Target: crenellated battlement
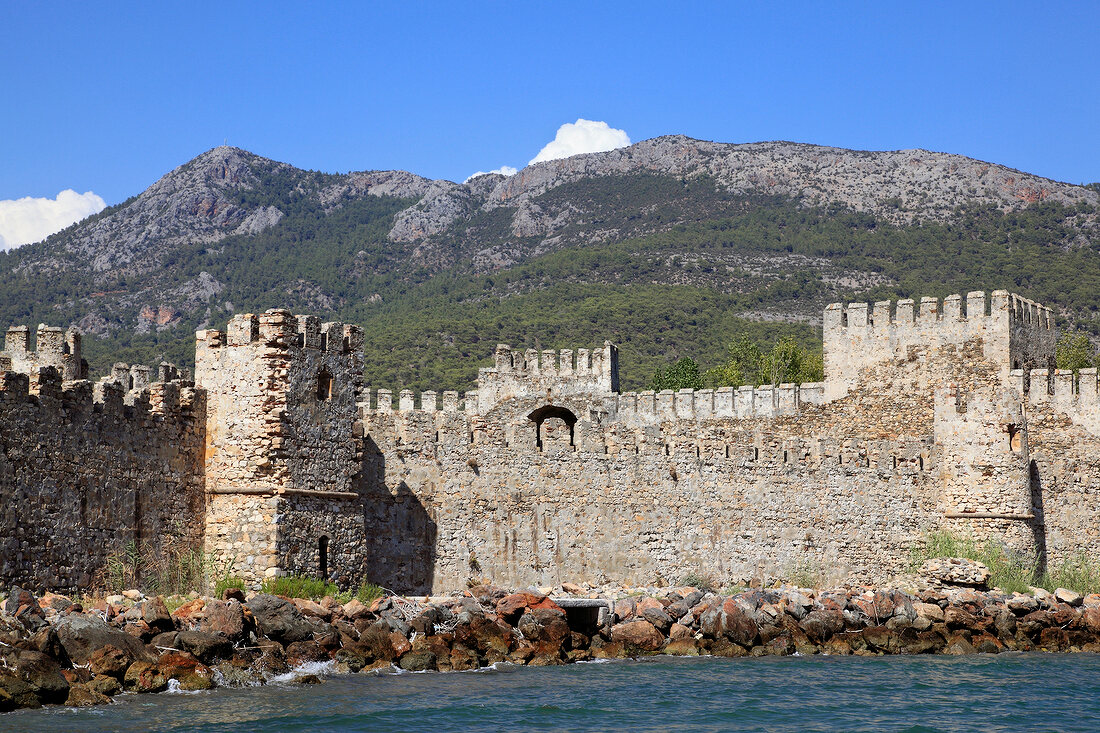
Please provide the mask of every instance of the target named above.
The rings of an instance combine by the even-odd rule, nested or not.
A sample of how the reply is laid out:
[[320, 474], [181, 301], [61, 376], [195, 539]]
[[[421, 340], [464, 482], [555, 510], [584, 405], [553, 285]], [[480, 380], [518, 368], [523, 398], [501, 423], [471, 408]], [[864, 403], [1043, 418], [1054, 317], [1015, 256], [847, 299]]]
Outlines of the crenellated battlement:
[[[479, 369], [476, 412], [484, 414], [501, 402], [518, 397], [540, 396], [551, 400], [565, 397], [583, 395], [595, 398], [608, 396], [618, 391], [619, 387], [617, 346], [606, 340], [600, 349], [526, 350], [514, 350], [507, 344], [498, 344], [494, 353], [494, 367]], [[467, 405], [474, 404], [467, 398]]]
[[216, 350], [225, 347], [258, 346], [287, 350], [298, 349], [349, 355], [361, 354], [364, 342], [362, 329], [358, 326], [336, 322], [322, 322], [314, 315], [294, 315], [284, 309], [271, 309], [261, 314], [239, 314], [232, 317], [224, 331], [211, 329], [197, 331], [196, 336], [199, 349]]
[[63, 381], [56, 367], [43, 367], [33, 374], [10, 371], [0, 373], [0, 404], [9, 407], [31, 404], [41, 407], [62, 408], [66, 413], [77, 414], [93, 411], [105, 418], [120, 420], [140, 421], [151, 416], [158, 416], [169, 419], [205, 419], [205, 397], [191, 382], [178, 379], [148, 383], [139, 389], [128, 389], [111, 375], [94, 383], [88, 380]]
[[1086, 368], [1079, 371], [1076, 375], [1070, 370], [1037, 369], [1026, 372], [1022, 370], [1014, 370], [1009, 374], [1013, 385], [1021, 395], [1026, 395], [1029, 405], [1044, 407], [1066, 414], [1073, 422], [1100, 437], [1100, 389], [1096, 368]]
[[5, 338], [4, 350], [0, 352], [0, 371], [10, 370], [30, 374], [43, 367], [57, 368], [66, 382], [87, 377], [87, 365], [82, 358], [82, 335], [76, 327], [65, 330], [40, 324], [35, 333], [35, 348], [30, 348], [30, 329], [26, 326], [16, 326], [8, 328]]
[[617, 395], [614, 400], [614, 418], [630, 423], [653, 424], [671, 420], [744, 419], [797, 415], [804, 405], [824, 405], [825, 383], [809, 383], [799, 384], [785, 383], [776, 385], [729, 387], [695, 390], [691, 389], [631, 392]]
[[1057, 334], [1051, 309], [1005, 290], [996, 290], [988, 298], [983, 290], [944, 298], [924, 297], [919, 302], [909, 299], [868, 303], [834, 303], [826, 307], [823, 319], [824, 362], [827, 400], [837, 399], [858, 383], [860, 369], [879, 363], [912, 360], [916, 353], [948, 345], [960, 346], [967, 342], [981, 343], [985, 358], [1000, 366], [1005, 380], [1010, 369], [1035, 367], [1052, 363]]
[[477, 391], [462, 393], [450, 390], [441, 392], [430, 390], [421, 392], [418, 401], [414, 392], [408, 389], [399, 391], [396, 407], [392, 390], [383, 388], [372, 390], [368, 388], [362, 391], [363, 399], [358, 405], [360, 415], [375, 413], [384, 414], [396, 412], [452, 413], [459, 412], [473, 412], [477, 404]]

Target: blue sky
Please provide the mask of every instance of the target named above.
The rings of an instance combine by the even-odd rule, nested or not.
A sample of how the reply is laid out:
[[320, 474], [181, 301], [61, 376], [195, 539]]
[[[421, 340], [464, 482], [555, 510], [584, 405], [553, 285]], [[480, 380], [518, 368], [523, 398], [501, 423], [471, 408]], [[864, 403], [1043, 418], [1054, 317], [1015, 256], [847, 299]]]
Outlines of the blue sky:
[[623, 130], [635, 141], [670, 133], [729, 142], [781, 139], [865, 149], [923, 148], [959, 153], [1073, 183], [1100, 181], [1100, 3], [866, 3], [430, 3], [31, 3], [9, 2], [0, 11], [0, 60], [3, 108], [0, 118], [0, 200], [93, 191], [110, 205], [139, 192], [167, 170], [224, 141], [297, 166], [332, 171], [398, 168], [454, 180], [503, 165], [523, 167], [565, 122], [585, 117]]

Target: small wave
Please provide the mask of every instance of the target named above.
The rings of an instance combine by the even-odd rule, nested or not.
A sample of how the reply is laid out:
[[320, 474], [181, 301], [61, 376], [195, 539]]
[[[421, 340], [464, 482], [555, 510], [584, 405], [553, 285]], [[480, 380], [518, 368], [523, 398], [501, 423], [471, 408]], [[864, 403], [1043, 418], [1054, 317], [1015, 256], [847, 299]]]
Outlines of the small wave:
[[269, 682], [276, 683], [292, 682], [302, 675], [315, 675], [319, 677], [328, 676], [334, 674], [336, 663], [334, 659], [321, 662], [305, 662], [295, 667], [289, 672], [272, 677]]
[[168, 680], [168, 687], [164, 694], [180, 694], [193, 695], [200, 694], [203, 690], [183, 690], [179, 681], [173, 677]]

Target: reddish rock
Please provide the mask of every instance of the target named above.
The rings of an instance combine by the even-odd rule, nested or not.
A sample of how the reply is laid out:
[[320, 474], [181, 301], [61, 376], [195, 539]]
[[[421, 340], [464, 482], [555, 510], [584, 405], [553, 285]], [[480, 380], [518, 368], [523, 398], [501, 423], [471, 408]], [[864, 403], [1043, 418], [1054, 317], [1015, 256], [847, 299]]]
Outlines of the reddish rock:
[[697, 641], [692, 637], [691, 637], [670, 640], [663, 650], [664, 654], [679, 656], [699, 656], [699, 651]]
[[203, 664], [192, 655], [185, 652], [172, 652], [161, 656], [157, 664], [159, 672], [164, 678], [177, 680], [182, 690], [204, 690], [213, 688], [213, 672], [209, 667]]
[[1056, 627], [1042, 629], [1038, 642], [1040, 647], [1044, 651], [1050, 651], [1054, 652], [1066, 650], [1069, 645], [1068, 633], [1063, 629]]
[[154, 598], [146, 600], [143, 605], [143, 609], [142, 618], [149, 628], [155, 632], [171, 631], [175, 629], [175, 624], [162, 596], [159, 595]]
[[313, 641], [300, 641], [289, 644], [285, 650], [287, 662], [291, 667], [297, 667], [304, 663], [317, 662], [324, 662], [330, 659], [329, 654], [320, 645]]
[[109, 676], [122, 681], [127, 669], [134, 660], [130, 653], [109, 645], [95, 650], [89, 659], [90, 670], [97, 676]]
[[342, 614], [349, 619], [354, 620], [371, 615], [369, 607], [362, 603], [357, 599], [354, 598], [342, 607]]
[[176, 619], [185, 627], [193, 623], [197, 623], [202, 616], [206, 601], [202, 598], [197, 598], [180, 606], [172, 615]]
[[730, 598], [722, 604], [720, 631], [731, 641], [741, 646], [750, 647], [760, 631], [755, 621], [751, 616], [749, 611]]
[[452, 649], [450, 655], [451, 668], [457, 671], [477, 669], [479, 666], [479, 659], [476, 651], [464, 646], [460, 644], [455, 644]]
[[236, 600], [213, 601], [205, 607], [205, 616], [202, 620], [200, 626], [201, 630], [222, 635], [233, 641], [243, 640], [254, 626], [246, 615], [246, 608]]
[[618, 641], [607, 641], [599, 637], [595, 637], [592, 642], [590, 652], [593, 658], [609, 659], [626, 658], [628, 654], [623, 643]]
[[502, 621], [494, 621], [475, 615], [468, 624], [460, 624], [455, 627], [454, 632], [455, 641], [469, 648], [478, 650], [483, 654], [487, 656], [490, 651], [494, 652], [498, 655], [507, 655], [514, 647], [516, 639], [512, 627]]
[[1082, 627], [1093, 634], [1100, 635], [1100, 607], [1088, 607], [1083, 610], [1081, 622]]
[[304, 616], [316, 618], [328, 623], [332, 616], [332, 611], [317, 603], [307, 599], [301, 599], [295, 598], [292, 602]]
[[809, 612], [799, 623], [800, 627], [811, 640], [819, 644], [824, 642], [844, 630], [844, 619], [842, 613], [837, 610], [823, 610]]
[[65, 705], [69, 707], [87, 707], [106, 704], [110, 704], [110, 698], [84, 684], [75, 684], [70, 686]]
[[125, 672], [124, 681], [126, 689], [134, 692], [143, 693], [161, 692], [167, 688], [167, 679], [160, 671], [156, 663], [140, 660], [133, 663]]
[[614, 611], [620, 622], [627, 621], [635, 617], [637, 610], [637, 602], [635, 598], [626, 598], [616, 601]]
[[692, 629], [675, 622], [671, 627], [669, 633], [669, 637], [673, 640], [678, 640], [691, 638], [694, 639], [694, 633]]
[[612, 628], [612, 641], [621, 642], [628, 648], [640, 651], [653, 652], [660, 650], [664, 643], [664, 637], [652, 624], [644, 620], [636, 620], [618, 624]]
[[394, 657], [400, 657], [411, 650], [412, 646], [408, 640], [403, 634], [396, 632], [391, 632], [389, 636], [390, 642], [394, 653]]

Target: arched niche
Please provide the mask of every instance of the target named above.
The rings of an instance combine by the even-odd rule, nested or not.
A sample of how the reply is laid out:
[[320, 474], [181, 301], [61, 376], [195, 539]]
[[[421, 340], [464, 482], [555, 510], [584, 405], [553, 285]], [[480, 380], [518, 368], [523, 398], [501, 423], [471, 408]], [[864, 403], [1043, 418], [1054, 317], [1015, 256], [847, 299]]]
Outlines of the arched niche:
[[559, 419], [565, 423], [569, 431], [569, 447], [575, 447], [575, 425], [578, 418], [572, 411], [567, 408], [556, 405], [546, 405], [531, 412], [527, 417], [535, 424], [536, 434], [536, 445], [540, 452], [543, 448], [543, 423], [548, 420]]

